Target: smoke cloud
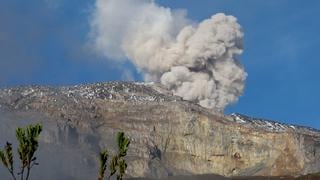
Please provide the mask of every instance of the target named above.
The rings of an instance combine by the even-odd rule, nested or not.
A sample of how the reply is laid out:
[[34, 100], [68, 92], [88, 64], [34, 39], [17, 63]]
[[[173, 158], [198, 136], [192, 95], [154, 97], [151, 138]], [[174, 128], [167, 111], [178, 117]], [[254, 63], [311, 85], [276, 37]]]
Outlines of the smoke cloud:
[[238, 58], [243, 51], [243, 32], [235, 17], [219, 13], [199, 23], [194, 22], [187, 18], [187, 12], [184, 10], [174, 10], [157, 5], [154, 1], [148, 0], [97, 0], [92, 14], [90, 38], [96, 50], [106, 57], [119, 61], [125, 59], [129, 59], [144, 76], [145, 81], [151, 81], [160, 82], [175, 94], [180, 96], [187, 100], [195, 101], [202, 106], [209, 108], [214, 108], [222, 111], [228, 104], [236, 102], [244, 89], [244, 82], [247, 75]]

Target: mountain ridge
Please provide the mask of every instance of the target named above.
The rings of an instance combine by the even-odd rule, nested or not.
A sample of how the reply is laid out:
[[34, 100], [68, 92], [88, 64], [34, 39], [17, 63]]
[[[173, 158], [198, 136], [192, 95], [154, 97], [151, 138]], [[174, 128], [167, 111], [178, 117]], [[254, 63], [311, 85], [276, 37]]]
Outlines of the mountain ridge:
[[93, 155], [97, 150], [106, 146], [112, 142], [116, 131], [121, 130], [127, 132], [133, 142], [128, 155], [129, 166], [128, 177], [153, 177], [157, 178], [178, 175], [206, 174], [211, 173], [227, 176], [234, 176], [245, 175], [249, 176], [258, 175], [266, 176], [273, 175], [301, 175], [320, 171], [320, 135], [319, 130], [293, 125], [287, 125], [282, 123], [254, 118], [239, 114], [224, 115], [219, 112], [204, 108], [192, 102], [183, 100], [181, 97], [175, 96], [160, 85], [155, 83], [119, 82], [111, 82], [61, 87], [39, 86], [22, 86], [14, 88], [0, 89], [0, 108], [3, 112], [15, 114], [26, 114], [35, 113], [50, 119], [50, 123], [57, 123], [57, 126], [50, 126], [51, 133], [41, 140], [48, 144], [59, 144], [62, 137], [67, 144], [73, 143], [77, 147], [89, 147], [87, 153]]
[[[178, 96], [174, 96], [170, 91], [165, 89], [161, 84], [150, 82], [152, 83], [138, 82], [114, 81], [115, 82], [101, 83], [93, 83], [76, 85], [60, 86], [49, 86], [35, 85], [19, 86], [7, 88], [0, 88], [0, 92], [7, 91], [10, 93], [11, 90], [16, 90], [21, 89], [21, 94], [26, 96], [32, 94], [34, 89], [43, 90], [61, 91], [64, 95], [71, 96], [73, 95], [75, 90], [78, 89], [76, 92], [78, 96], [82, 96], [88, 99], [93, 98], [110, 99], [114, 99], [112, 92], [117, 91], [107, 86], [110, 86], [116, 88], [122, 85], [129, 85], [128, 90], [133, 87], [129, 86], [132, 85], [136, 88], [142, 85], [145, 86], [152, 86], [152, 92], [149, 88], [149, 93], [154, 93], [158, 91], [156, 95], [160, 95], [161, 93], [165, 95], [169, 95], [169, 97], [173, 97], [171, 99], [166, 96], [157, 97], [153, 96], [144, 99], [138, 98], [134, 95], [130, 97], [124, 97], [124, 100], [147, 101], [175, 101], [188, 102], [200, 106], [196, 102], [185, 100]], [[293, 126], [301, 129], [305, 129], [316, 132], [320, 132], [319, 129], [301, 125], [285, 123], [275, 120], [254, 117], [243, 114], [238, 112], [234, 112], [229, 115], [224, 115], [228, 117], [232, 117], [236, 122], [241, 123], [245, 123], [238, 120], [236, 118], [244, 119], [249, 122], [260, 121], [269, 122], [275, 124], [289, 126], [294, 129]], [[103, 88], [99, 90], [101, 91], [94, 92], [92, 88]], [[211, 109], [208, 110], [214, 113], [221, 113], [212, 109]], [[163, 98], [160, 97], [167, 97], [167, 99]], [[203, 107], [201, 108], [207, 109]]]

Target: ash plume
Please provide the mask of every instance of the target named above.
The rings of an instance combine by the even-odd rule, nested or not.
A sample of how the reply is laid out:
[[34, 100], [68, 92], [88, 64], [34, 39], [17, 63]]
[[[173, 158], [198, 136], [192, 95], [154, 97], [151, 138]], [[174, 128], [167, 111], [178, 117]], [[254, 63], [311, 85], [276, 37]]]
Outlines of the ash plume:
[[195, 101], [202, 106], [209, 108], [214, 108], [222, 111], [228, 104], [236, 102], [244, 89], [244, 82], [247, 75], [238, 58], [243, 50], [243, 32], [235, 17], [226, 15], [221, 13], [214, 15], [210, 18], [198, 23], [187, 18], [187, 12], [184, 10], [174, 10], [157, 5], [154, 1], [148, 0], [96, 0], [96, 4], [92, 13], [90, 38], [96, 51], [108, 58], [118, 61], [125, 59], [130, 60], [135, 65], [139, 72], [143, 73], [145, 81], [151, 81], [160, 82], [175, 94], [180, 96], [187, 100]]

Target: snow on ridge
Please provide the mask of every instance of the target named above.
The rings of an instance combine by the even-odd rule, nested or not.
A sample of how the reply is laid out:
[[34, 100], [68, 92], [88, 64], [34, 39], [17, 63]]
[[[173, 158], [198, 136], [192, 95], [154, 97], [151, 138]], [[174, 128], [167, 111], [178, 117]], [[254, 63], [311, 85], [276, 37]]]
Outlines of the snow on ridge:
[[134, 82], [134, 84], [139, 85], [143, 85], [147, 86], [150, 85], [148, 86], [153, 85], [156, 83], [154, 82]]
[[10, 96], [15, 97], [19, 99], [24, 98], [28, 98], [49, 96], [53, 99], [58, 98], [59, 96], [68, 98], [72, 99], [77, 102], [82, 99], [92, 100], [97, 99], [101, 99], [111, 101], [116, 101], [121, 100], [126, 101], [143, 102], [162, 102], [167, 101], [173, 102], [180, 98], [178, 98], [168, 93], [162, 93], [156, 83], [150, 82], [151, 83], [135, 82], [119, 82], [115, 82], [97, 83], [77, 85], [71, 86], [55, 87], [45, 86], [21, 86], [12, 88], [0, 89], [0, 97], [5, 96]]
[[244, 115], [236, 113], [234, 113], [230, 115], [235, 119], [240, 119], [248, 124], [252, 125], [256, 127], [261, 128], [268, 131], [275, 132], [286, 132], [290, 130], [294, 130], [298, 127], [294, 125], [289, 125], [282, 123], [270, 120], [255, 118], [254, 118]]
[[274, 132], [280, 132], [297, 131], [311, 133], [316, 133], [320, 132], [319, 130], [307, 127], [290, 124], [286, 124], [270, 120], [255, 118], [244, 115], [237, 113], [232, 113], [230, 116], [234, 121], [240, 124], [248, 125], [263, 129], [267, 131]]
[[170, 99], [170, 97], [166, 97], [165, 95], [161, 94], [156, 91], [151, 87], [154, 83], [144, 83], [136, 82], [138, 83], [124, 82], [111, 82], [107, 83], [100, 83], [85, 85], [81, 85], [69, 87], [65, 87], [61, 88], [63, 94], [65, 94], [69, 97], [74, 96], [78, 96], [83, 97], [90, 100], [98, 98], [106, 100], [121, 100], [141, 102], [145, 102], [164, 101]]
[[234, 120], [238, 123], [240, 123], [243, 124], [248, 122], [246, 121], [240, 117], [235, 115]]
[[255, 126], [263, 129], [268, 131], [277, 132], [285, 132], [289, 129], [295, 129], [295, 126], [293, 125], [288, 125], [273, 121], [267, 120], [262, 119], [254, 118], [240, 114], [236, 113], [234, 113], [230, 115], [234, 120], [235, 122], [243, 124], [247, 124]]

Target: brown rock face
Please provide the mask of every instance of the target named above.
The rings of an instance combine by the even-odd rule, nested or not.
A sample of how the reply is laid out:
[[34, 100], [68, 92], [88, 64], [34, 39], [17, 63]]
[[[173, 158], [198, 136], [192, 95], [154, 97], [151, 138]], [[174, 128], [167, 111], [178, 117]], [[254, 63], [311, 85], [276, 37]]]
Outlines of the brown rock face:
[[128, 156], [129, 165], [127, 174], [132, 177], [164, 177], [174, 175], [203, 174], [217, 174], [227, 176], [250, 176], [254, 175], [265, 176], [299, 175], [320, 172], [320, 134], [318, 130], [247, 117], [239, 114], [235, 114], [228, 116], [201, 107], [191, 102], [181, 100], [181, 98], [174, 96], [156, 84], [150, 84], [116, 82], [110, 83], [58, 88], [44, 87], [24, 87], [0, 90], [0, 108], [2, 113], [12, 113], [11, 119], [18, 114], [27, 116], [31, 113], [40, 115], [45, 121], [58, 124], [45, 131], [41, 142], [49, 144], [73, 143], [75, 148], [82, 147], [89, 147], [84, 151], [92, 156], [101, 148], [110, 146], [117, 131], [124, 131], [132, 140]]

